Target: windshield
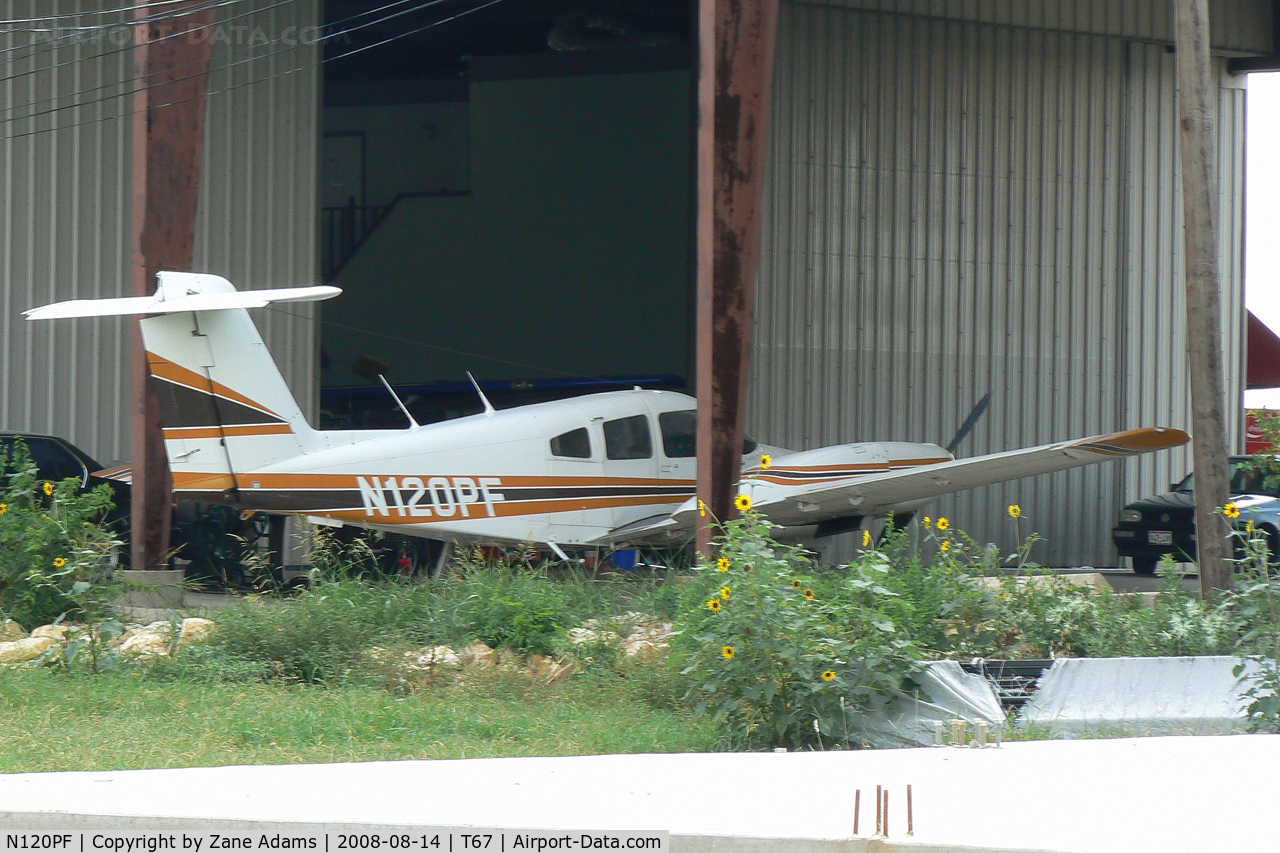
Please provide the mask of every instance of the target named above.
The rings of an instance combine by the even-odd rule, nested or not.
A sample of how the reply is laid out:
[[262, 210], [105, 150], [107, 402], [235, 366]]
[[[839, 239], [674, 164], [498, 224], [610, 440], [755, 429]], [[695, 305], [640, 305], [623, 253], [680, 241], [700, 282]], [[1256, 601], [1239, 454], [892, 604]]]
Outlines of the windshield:
[[[1280, 496], [1280, 482], [1276, 482], [1276, 473], [1261, 469], [1251, 458], [1231, 461], [1231, 479], [1229, 489], [1231, 495], [1254, 494]], [[1194, 474], [1189, 474], [1175, 489], [1179, 492], [1194, 492]]]

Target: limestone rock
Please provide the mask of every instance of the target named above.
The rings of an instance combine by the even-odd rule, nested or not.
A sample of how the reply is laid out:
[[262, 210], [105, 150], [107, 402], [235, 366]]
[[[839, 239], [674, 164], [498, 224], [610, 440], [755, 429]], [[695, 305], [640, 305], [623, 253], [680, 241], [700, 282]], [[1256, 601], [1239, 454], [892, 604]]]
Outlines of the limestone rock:
[[193, 617], [184, 619], [181, 624], [178, 642], [179, 647], [206, 641], [210, 638], [217, 626], [214, 621], [204, 618]]
[[36, 627], [29, 635], [33, 638], [49, 638], [60, 642], [66, 639], [70, 630], [68, 626], [61, 624], [55, 625], [44, 625]]
[[170, 641], [167, 633], [154, 632], [144, 628], [134, 633], [119, 646], [119, 653], [126, 655], [134, 655], [144, 657], [157, 657], [168, 656], [170, 652]]
[[10, 619], [6, 619], [0, 625], [0, 642], [7, 642], [15, 640], [27, 638], [28, 634], [21, 626], [20, 624]]
[[652, 615], [631, 611], [609, 620], [590, 619], [568, 632], [569, 641], [576, 645], [599, 642], [612, 644], [621, 640], [622, 650], [626, 656], [646, 660], [656, 659], [667, 652], [670, 647], [669, 639], [674, 633], [673, 623], [663, 621]]
[[43, 636], [26, 638], [5, 642], [0, 642], [0, 662], [11, 663], [29, 661], [38, 657], [47, 650], [56, 646], [58, 641], [51, 637]]
[[461, 656], [461, 661], [464, 666], [472, 666], [489, 667], [494, 665], [496, 661], [496, 653], [492, 648], [483, 642], [478, 640], [472, 642], [463, 649]]
[[438, 645], [414, 650], [406, 651], [405, 656], [408, 667], [412, 669], [423, 670], [435, 669], [441, 667], [456, 667], [461, 665], [463, 660], [452, 648], [444, 645]]

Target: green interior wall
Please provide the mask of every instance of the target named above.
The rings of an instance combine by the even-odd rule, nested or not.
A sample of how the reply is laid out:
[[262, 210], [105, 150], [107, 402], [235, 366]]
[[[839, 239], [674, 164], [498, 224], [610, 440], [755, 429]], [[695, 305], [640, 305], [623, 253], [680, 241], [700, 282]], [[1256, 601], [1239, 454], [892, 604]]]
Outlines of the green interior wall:
[[473, 82], [470, 101], [471, 195], [460, 197], [429, 197], [404, 200], [339, 273], [336, 282], [346, 293], [324, 307], [325, 386], [366, 384], [349, 369], [361, 354], [387, 363], [389, 380], [398, 383], [463, 380], [466, 369], [483, 378], [675, 374], [687, 377], [691, 312], [691, 180], [690, 79], [688, 70]]

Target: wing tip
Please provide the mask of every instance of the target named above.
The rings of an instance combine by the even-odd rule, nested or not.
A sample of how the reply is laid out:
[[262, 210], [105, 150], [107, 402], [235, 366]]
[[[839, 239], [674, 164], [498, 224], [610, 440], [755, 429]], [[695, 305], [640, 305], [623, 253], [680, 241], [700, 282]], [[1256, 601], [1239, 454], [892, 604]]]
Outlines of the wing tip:
[[1081, 441], [1076, 446], [1100, 451], [1126, 455], [1149, 452], [1181, 446], [1189, 442], [1191, 437], [1188, 433], [1181, 429], [1168, 427], [1143, 427], [1095, 437]]

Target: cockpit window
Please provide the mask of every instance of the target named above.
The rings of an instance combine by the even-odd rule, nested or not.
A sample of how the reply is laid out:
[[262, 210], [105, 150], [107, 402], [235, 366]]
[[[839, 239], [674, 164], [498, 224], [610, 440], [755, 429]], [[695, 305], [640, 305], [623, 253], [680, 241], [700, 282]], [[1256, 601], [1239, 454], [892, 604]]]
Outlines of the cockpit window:
[[[696, 456], [696, 436], [697, 414], [695, 410], [661, 413], [658, 417], [665, 455], [669, 458], [688, 458]], [[754, 438], [744, 434], [743, 455], [749, 455], [759, 447], [758, 443]]]
[[647, 416], [637, 415], [603, 423], [607, 458], [611, 460], [638, 459], [652, 458], [652, 443]]
[[687, 458], [696, 456], [696, 426], [697, 418], [696, 411], [678, 411], [676, 412], [666, 412], [659, 414], [659, 423], [664, 452], [667, 458]]
[[589, 435], [586, 428], [578, 428], [562, 434], [551, 439], [550, 446], [552, 455], [560, 457], [579, 458], [587, 459], [591, 457], [591, 451]]

